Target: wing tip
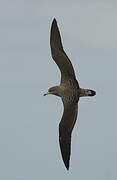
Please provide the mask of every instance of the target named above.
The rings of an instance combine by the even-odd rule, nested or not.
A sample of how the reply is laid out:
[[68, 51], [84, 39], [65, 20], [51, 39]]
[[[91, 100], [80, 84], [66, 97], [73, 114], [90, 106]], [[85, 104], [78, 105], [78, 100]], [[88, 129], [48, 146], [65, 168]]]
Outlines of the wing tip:
[[65, 164], [65, 166], [68, 172], [69, 168], [69, 163], [67, 164]]
[[[69, 170], [70, 158], [70, 152], [71, 150], [70, 151], [71, 147], [71, 143], [68, 143], [69, 142], [65, 140], [67, 139], [63, 139], [63, 141], [60, 140], [62, 139], [59, 140], [61, 155], [62, 155], [62, 159], [65, 166], [67, 170]], [[71, 142], [71, 140], [69, 141]]]
[[57, 24], [57, 21], [55, 17], [52, 22], [52, 24]]
[[63, 161], [65, 166], [68, 171], [69, 169], [69, 160], [68, 159], [64, 159], [63, 157]]
[[70, 159], [70, 155], [67, 154], [67, 157], [66, 155], [65, 151], [64, 153], [62, 147], [60, 147], [61, 151], [62, 159], [65, 166], [68, 171], [69, 169]]

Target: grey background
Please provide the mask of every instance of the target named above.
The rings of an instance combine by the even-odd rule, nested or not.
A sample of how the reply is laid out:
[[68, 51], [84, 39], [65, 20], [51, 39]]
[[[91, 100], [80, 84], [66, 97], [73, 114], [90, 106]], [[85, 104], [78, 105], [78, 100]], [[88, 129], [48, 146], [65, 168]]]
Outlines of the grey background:
[[[1, 0], [0, 3], [0, 180], [14, 180], [65, 179], [69, 180], [73, 179], [88, 180], [117, 180], [117, 94], [117, 25], [117, 2], [113, 0], [109, 1], [105, 0], [100, 1], [92, 0], [78, 0], [66, 1], [61, 0], [57, 1], [23, 0]], [[74, 129], [72, 139], [72, 153], [69, 173], [64, 166], [61, 157], [58, 140], [58, 125], [62, 115], [63, 109], [61, 100], [54, 96], [42, 97], [48, 88], [59, 83], [60, 78], [60, 74], [56, 65], [52, 60], [50, 52], [49, 40], [49, 36], [51, 24], [54, 17], [56, 17], [61, 33], [65, 50], [72, 62], [81, 87], [96, 89], [97, 95], [92, 98], [82, 98], [79, 103], [79, 109], [78, 120]]]

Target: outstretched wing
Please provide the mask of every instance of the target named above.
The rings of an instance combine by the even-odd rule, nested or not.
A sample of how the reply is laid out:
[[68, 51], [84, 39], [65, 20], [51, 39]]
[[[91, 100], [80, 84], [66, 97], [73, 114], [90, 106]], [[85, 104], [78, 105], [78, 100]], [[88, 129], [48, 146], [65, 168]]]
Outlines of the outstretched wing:
[[61, 82], [67, 81], [66, 80], [71, 77], [74, 78], [75, 78], [75, 73], [72, 65], [68, 57], [64, 51], [62, 44], [60, 33], [58, 28], [56, 19], [54, 19], [52, 23], [51, 30], [50, 39], [50, 43], [52, 56], [54, 60], [58, 66], [61, 72]]
[[76, 105], [70, 105], [66, 107], [64, 105], [64, 111], [61, 121], [59, 125], [59, 141], [61, 153], [63, 161], [68, 171], [69, 168], [69, 164], [71, 151], [71, 136], [73, 128], [75, 124], [77, 118], [78, 108], [78, 104], [74, 104]]

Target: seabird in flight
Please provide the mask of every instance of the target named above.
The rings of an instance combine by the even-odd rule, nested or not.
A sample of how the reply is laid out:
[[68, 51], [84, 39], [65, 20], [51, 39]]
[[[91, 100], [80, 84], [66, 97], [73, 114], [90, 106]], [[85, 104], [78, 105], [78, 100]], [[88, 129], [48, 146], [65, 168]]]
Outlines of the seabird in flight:
[[93, 90], [80, 88], [80, 87], [75, 75], [74, 69], [70, 61], [63, 48], [62, 42], [56, 19], [54, 19], [51, 26], [50, 39], [51, 52], [52, 56], [53, 59], [59, 68], [61, 73], [61, 78], [60, 85], [49, 88], [48, 92], [44, 95], [52, 94], [61, 97], [64, 107], [63, 115], [61, 120], [59, 124], [59, 141], [62, 158], [66, 168], [69, 169], [69, 165], [71, 150], [71, 139], [72, 131], [74, 127], [77, 118], [78, 108], [78, 102], [80, 97], [85, 96], [93, 96], [97, 93]]

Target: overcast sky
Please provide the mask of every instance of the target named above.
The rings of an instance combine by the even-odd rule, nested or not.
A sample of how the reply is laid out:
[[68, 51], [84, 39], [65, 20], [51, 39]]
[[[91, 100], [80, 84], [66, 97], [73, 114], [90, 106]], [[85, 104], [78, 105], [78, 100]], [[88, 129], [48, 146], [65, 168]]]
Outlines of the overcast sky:
[[[62, 179], [67, 180], [75, 179], [84, 180], [116, 180], [117, 178], [117, 83], [117, 2], [113, 0], [61, 0], [57, 1], [51, 0], [44, 1], [38, 0], [1, 0], [0, 3], [0, 111], [0, 180], [39, 180], [54, 179], [58, 180]], [[72, 137], [72, 151], [69, 172], [65, 168], [60, 153], [58, 137], [58, 125], [62, 116], [63, 108], [61, 99], [55, 96], [42, 97], [48, 88], [59, 83], [60, 79], [60, 72], [51, 57], [49, 41], [50, 29], [53, 18], [57, 19], [58, 25], [61, 32], [64, 48], [72, 62], [79, 82], [81, 87], [94, 89], [97, 93], [96, 97], [88, 98], [84, 98], [80, 99], [79, 106], [78, 120], [75, 126]]]

